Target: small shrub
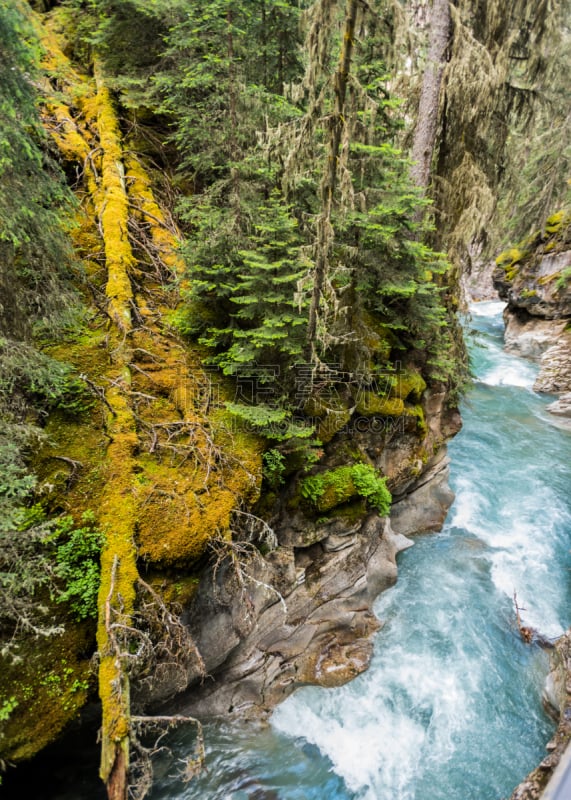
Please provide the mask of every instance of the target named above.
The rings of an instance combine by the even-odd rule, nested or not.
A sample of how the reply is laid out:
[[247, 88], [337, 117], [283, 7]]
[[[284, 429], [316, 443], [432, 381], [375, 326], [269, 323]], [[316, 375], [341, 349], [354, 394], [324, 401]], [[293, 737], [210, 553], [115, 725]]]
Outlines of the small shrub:
[[313, 475], [303, 479], [300, 486], [302, 497], [310, 501], [315, 505], [317, 505], [325, 490], [325, 480], [323, 475]]
[[264, 478], [272, 489], [276, 489], [284, 483], [283, 477], [285, 469], [285, 456], [279, 451], [273, 448], [263, 453], [263, 465], [262, 472]]
[[87, 511], [82, 516], [82, 527], [76, 529], [73, 517], [66, 516], [59, 520], [52, 538], [56, 545], [55, 556], [56, 561], [55, 574], [64, 582], [64, 589], [55, 598], [58, 603], [67, 602], [74, 617], [79, 620], [97, 617], [97, 598], [100, 581], [100, 569], [99, 558], [104, 539], [103, 534], [97, 526], [93, 512]]
[[363, 464], [356, 464], [351, 468], [352, 478], [358, 493], [362, 497], [374, 508], [378, 511], [381, 516], [387, 516], [390, 510], [392, 497], [386, 486], [386, 479], [378, 475], [372, 466]]
[[18, 705], [17, 698], [13, 696], [3, 701], [0, 705], [0, 722], [4, 722], [8, 720], [15, 709]]

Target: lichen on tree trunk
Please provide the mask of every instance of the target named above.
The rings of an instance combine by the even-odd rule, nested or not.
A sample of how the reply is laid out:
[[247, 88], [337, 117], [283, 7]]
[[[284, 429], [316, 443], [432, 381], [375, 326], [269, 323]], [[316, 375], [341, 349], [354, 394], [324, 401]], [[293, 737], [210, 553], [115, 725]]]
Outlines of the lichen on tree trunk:
[[332, 214], [338, 177], [340, 149], [345, 122], [344, 116], [347, 87], [351, 65], [358, 8], [358, 0], [347, 0], [343, 33], [343, 39], [338, 68], [334, 77], [334, 110], [329, 121], [329, 136], [326, 165], [320, 188], [321, 202], [321, 210], [316, 223], [316, 254], [312, 293], [309, 310], [307, 333], [307, 353], [309, 362], [315, 365], [317, 358], [317, 345], [319, 313], [324, 285], [329, 267], [330, 252], [333, 241]]
[[430, 179], [432, 159], [436, 142], [439, 120], [439, 101], [443, 75], [451, 31], [451, 21], [449, 0], [433, 0], [430, 34], [430, 43], [426, 66], [423, 77], [417, 121], [414, 137], [411, 157], [413, 162], [411, 169], [411, 176], [416, 185], [422, 188], [427, 188]]

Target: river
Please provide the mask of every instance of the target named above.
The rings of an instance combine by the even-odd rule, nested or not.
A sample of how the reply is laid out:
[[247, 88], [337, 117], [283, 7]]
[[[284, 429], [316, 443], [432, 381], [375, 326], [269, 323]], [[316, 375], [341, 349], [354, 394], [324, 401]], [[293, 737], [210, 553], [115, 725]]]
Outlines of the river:
[[[571, 434], [558, 429], [544, 408], [550, 400], [532, 393], [536, 366], [503, 352], [501, 303], [483, 303], [473, 308], [471, 347], [476, 380], [462, 407], [464, 428], [450, 445], [451, 485], [457, 494], [442, 533], [416, 537], [414, 546], [400, 555], [398, 584], [378, 598], [374, 611], [385, 624], [377, 635], [371, 668], [348, 685], [335, 689], [301, 688], [274, 711], [269, 726], [207, 726], [207, 772], [187, 785], [159, 775], [151, 800], [464, 800], [501, 800], [539, 762], [555, 726], [542, 710], [541, 691], [549, 667], [545, 651], [521, 642], [515, 623], [512, 595], [516, 590], [524, 622], [555, 638], [571, 623]], [[182, 755], [189, 746], [182, 735], [177, 745]]]

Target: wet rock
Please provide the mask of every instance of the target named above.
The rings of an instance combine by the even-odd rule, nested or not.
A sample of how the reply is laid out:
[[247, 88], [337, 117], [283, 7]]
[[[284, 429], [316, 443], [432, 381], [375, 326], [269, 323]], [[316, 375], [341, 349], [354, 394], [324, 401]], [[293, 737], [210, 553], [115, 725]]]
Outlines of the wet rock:
[[394, 503], [391, 512], [391, 522], [394, 530], [406, 536], [421, 532], [432, 532], [440, 530], [455, 496], [448, 484], [449, 472], [449, 459], [445, 458], [437, 464], [427, 473], [423, 477], [412, 493]]
[[[372, 604], [377, 595], [396, 581], [396, 554], [413, 543], [393, 532], [389, 520], [370, 513], [357, 531], [344, 537], [346, 545], [340, 549], [321, 548], [306, 559], [291, 548], [291, 557], [300, 568], [291, 584], [280, 598], [268, 589], [272, 579], [267, 562], [260, 558], [256, 565], [251, 565], [242, 596], [236, 591], [231, 610], [225, 609], [220, 601], [220, 582], [227, 581], [227, 577], [210, 575], [211, 587], [205, 585], [191, 613], [191, 629], [199, 650], [209, 647], [207, 669], [215, 673], [201, 685], [190, 691], [183, 701], [177, 700], [177, 709], [200, 715], [238, 715], [250, 717], [263, 715], [297, 686], [309, 683], [333, 686], [349, 680], [368, 666], [372, 652], [370, 637], [381, 625], [372, 612]], [[242, 638], [239, 631], [245, 627], [236, 616], [236, 609], [239, 615], [255, 615], [256, 623]]]
[[370, 414], [348, 431], [338, 432], [325, 444], [319, 468], [328, 471], [356, 462], [370, 464], [385, 475], [394, 498], [392, 520], [378, 516], [360, 496], [341, 497], [338, 505], [323, 511], [311, 504], [300, 490], [301, 473], [275, 501], [270, 522], [277, 538], [277, 548], [263, 557], [254, 547], [233, 553], [204, 571], [198, 590], [184, 613], [191, 635], [205, 662], [207, 678], [190, 680], [186, 692], [170, 702], [165, 691], [163, 710], [200, 716], [239, 716], [244, 719], [264, 716], [299, 685], [339, 686], [367, 668], [372, 654], [371, 635], [381, 627], [372, 610], [375, 598], [397, 581], [396, 554], [413, 544], [406, 535], [440, 529], [453, 496], [447, 485], [448, 469], [445, 442], [462, 427], [458, 411], [448, 408], [446, 392], [440, 387], [426, 388], [423, 380], [414, 404], [401, 401], [402, 413], [398, 416]]
[[540, 800], [562, 758], [569, 759], [568, 746], [571, 735], [571, 629], [556, 642], [551, 658], [551, 670], [546, 683], [543, 698], [547, 710], [559, 720], [557, 731], [546, 747], [548, 754], [541, 762], [516, 788], [509, 800]]
[[571, 392], [561, 395], [558, 400], [548, 406], [547, 411], [554, 415], [571, 418]]
[[295, 525], [277, 533], [281, 541], [288, 541], [267, 558], [257, 557], [245, 567], [242, 582], [225, 567], [205, 574], [189, 614], [191, 632], [200, 651], [204, 653], [209, 678], [189, 689], [183, 697], [176, 700], [176, 711], [201, 716], [239, 716], [244, 719], [264, 716], [298, 686], [309, 684], [339, 686], [367, 668], [372, 654], [371, 636], [382, 626], [371, 609], [376, 596], [394, 584], [397, 578], [396, 555], [413, 544], [402, 532], [416, 533], [441, 526], [453, 494], [446, 487], [448, 460], [438, 456], [405, 497], [395, 504], [396, 532], [390, 520], [371, 512], [352, 526], [335, 519], [331, 524], [315, 525], [309, 538], [293, 535], [300, 528], [302, 515], [298, 513]]
[[525, 312], [516, 312], [506, 309], [504, 314], [505, 326], [504, 340], [506, 350], [513, 354], [534, 360], [540, 360], [541, 356], [551, 347], [556, 344], [559, 338], [563, 333], [567, 324], [566, 320], [551, 320], [532, 317]]

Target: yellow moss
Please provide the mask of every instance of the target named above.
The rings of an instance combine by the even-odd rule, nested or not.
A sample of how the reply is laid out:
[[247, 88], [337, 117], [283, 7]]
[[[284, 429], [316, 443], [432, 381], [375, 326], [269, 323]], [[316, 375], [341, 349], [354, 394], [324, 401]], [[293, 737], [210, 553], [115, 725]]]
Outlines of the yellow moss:
[[537, 279], [537, 284], [541, 286], [546, 285], [560, 278], [560, 272], [556, 272], [551, 274], [545, 275]]
[[518, 270], [517, 266], [529, 253], [526, 249], [522, 249], [518, 247], [514, 247], [502, 252], [496, 259], [497, 266], [503, 268], [508, 280], [513, 280]]
[[[123, 392], [118, 380], [106, 393], [107, 402], [113, 411], [107, 426], [111, 441], [107, 451], [106, 487], [102, 497], [99, 518], [107, 536], [101, 555], [101, 582], [98, 604], [99, 611], [97, 631], [97, 639], [100, 656], [99, 671], [99, 693], [102, 705], [102, 753], [100, 774], [104, 782], [109, 778], [117, 755], [117, 745], [124, 751], [128, 744], [130, 709], [129, 681], [123, 665], [112, 645], [108, 623], [115, 620], [112, 614], [120, 611], [123, 624], [129, 625], [134, 606], [136, 582], [138, 578], [134, 532], [136, 509], [133, 487], [134, 455], [138, 442], [134, 417]], [[124, 369], [122, 377], [127, 382], [127, 373]]]
[[133, 389], [155, 399], [140, 407], [138, 412], [146, 434], [144, 449], [150, 451], [138, 456], [135, 480], [137, 512], [137, 542], [139, 554], [150, 562], [162, 565], [188, 564], [202, 556], [210, 537], [228, 534], [232, 509], [242, 502], [254, 502], [258, 497], [261, 478], [261, 442], [235, 426], [235, 420], [220, 408], [207, 419], [201, 411], [210, 388], [196, 354], [186, 352], [180, 343], [154, 334], [155, 323], [149, 321], [150, 331], [133, 334], [134, 353], [141, 356], [141, 369], [133, 372]]
[[185, 268], [184, 263], [177, 253], [178, 241], [174, 233], [168, 228], [165, 216], [155, 199], [150, 178], [140, 161], [130, 154], [126, 159], [127, 186], [129, 195], [133, 197], [139, 212], [149, 229], [153, 241], [165, 266], [176, 276], [182, 276]]
[[125, 333], [131, 329], [131, 311], [130, 306], [133, 296], [129, 273], [136, 263], [131, 248], [128, 235], [129, 206], [126, 190], [119, 125], [110, 93], [104, 82], [100, 66], [96, 64], [94, 70], [97, 89], [97, 121], [102, 157], [101, 191], [104, 199], [99, 210], [100, 221], [103, 234], [107, 272], [106, 294], [109, 299], [108, 312], [111, 318], [120, 330]]
[[[41, 64], [44, 71], [50, 74], [52, 78], [57, 80], [58, 86], [65, 90], [71, 90], [76, 98], [81, 97], [88, 82], [87, 78], [75, 69], [67, 55], [63, 51], [59, 36], [56, 32], [57, 25], [54, 19], [45, 15], [39, 16], [28, 8], [29, 18], [35, 29], [43, 48]], [[28, 5], [22, 4], [22, 8]]]
[[563, 227], [571, 222], [571, 213], [567, 210], [563, 209], [553, 214], [546, 220], [545, 229], [547, 234], [557, 234]]
[[138, 542], [140, 555], [150, 561], [166, 565], [194, 561], [202, 555], [209, 540], [216, 534], [222, 535], [229, 529], [231, 512], [236, 505], [236, 497], [229, 489], [213, 488], [209, 492], [198, 495], [191, 489], [185, 494], [181, 493], [180, 480], [178, 486], [172, 487], [172, 475], [163, 483], [154, 483], [146, 492], [142, 493], [143, 501], [138, 520]]
[[356, 412], [364, 416], [371, 416], [375, 415], [386, 416], [401, 416], [404, 412], [404, 401], [399, 397], [386, 397], [380, 396], [372, 392], [361, 392], [356, 399]]
[[[95, 68], [95, 83], [75, 74], [53, 34], [46, 34], [46, 67], [56, 79], [65, 99], [52, 96], [45, 120], [65, 160], [80, 164], [84, 175], [79, 229], [74, 233], [76, 247], [85, 258], [101, 249], [99, 230], [102, 234], [107, 275], [105, 285], [111, 324], [105, 346], [92, 335], [71, 345], [74, 364], [97, 385], [108, 387], [105, 425], [99, 413], [68, 427], [80, 440], [73, 446], [56, 417], [50, 422], [56, 434], [58, 452], [74, 453], [84, 465], [68, 497], [81, 508], [93, 502], [107, 537], [103, 551], [97, 639], [100, 654], [99, 691], [103, 710], [101, 775], [106, 781], [119, 754], [128, 755], [130, 701], [128, 676], [113, 650], [106, 618], [111, 608], [122, 613], [122, 621], [128, 625], [134, 608], [138, 555], [159, 566], [187, 565], [201, 556], [211, 536], [228, 536], [233, 507], [255, 503], [260, 491], [262, 446], [258, 439], [235, 425], [215, 402], [207, 417], [204, 409], [209, 380], [202, 369], [199, 351], [188, 352], [173, 336], [165, 320], [167, 296], [150, 278], [146, 282], [147, 300], [133, 295], [130, 278], [137, 265], [128, 238], [129, 214], [144, 221], [165, 266], [179, 278], [184, 267], [177, 253], [177, 235], [166, 226], [167, 218], [154, 197], [149, 176], [139, 161], [123, 152], [120, 127], [111, 96], [98, 64]], [[145, 331], [131, 329], [131, 310], [134, 305], [145, 322]], [[104, 272], [96, 262], [87, 262], [92, 275]], [[103, 447], [103, 427], [109, 444]], [[182, 423], [179, 434], [171, 424]]]
[[69, 108], [61, 103], [48, 102], [46, 106], [46, 112], [44, 119], [64, 159], [82, 164], [88, 159], [91, 149], [70, 112]]

